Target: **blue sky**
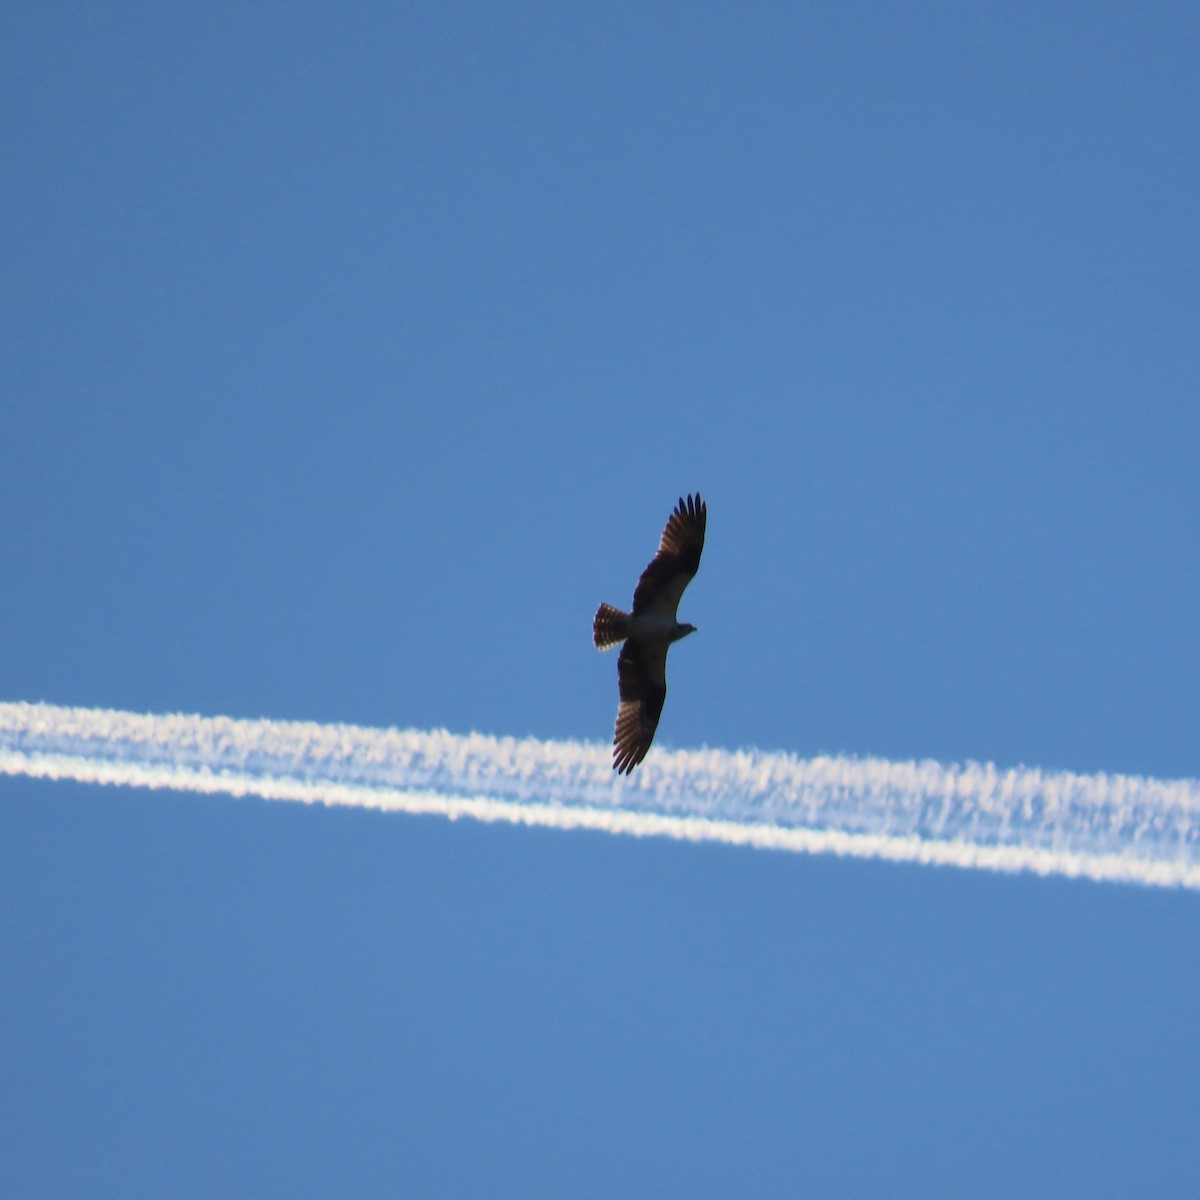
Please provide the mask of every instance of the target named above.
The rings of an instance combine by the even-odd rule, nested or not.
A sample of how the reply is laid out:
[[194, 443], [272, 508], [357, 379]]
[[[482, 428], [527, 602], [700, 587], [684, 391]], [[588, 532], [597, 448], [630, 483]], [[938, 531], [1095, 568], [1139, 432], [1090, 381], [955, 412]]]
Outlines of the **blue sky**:
[[[199, 9], [10, 4], [0, 19], [2, 318], [0, 475], [3, 699], [608, 740], [615, 708], [615, 667], [589, 643], [595, 604], [626, 602], [678, 494], [699, 488], [710, 502], [709, 546], [680, 614], [700, 631], [673, 652], [661, 742], [1196, 776], [1200, 271], [1199, 16], [1186, 5], [209, 5]], [[0, 779], [0, 1103], [17, 1144], [0, 1169], [12, 1195], [837, 1195], [1191, 1195], [1200, 1183], [1195, 895], [862, 863]]]

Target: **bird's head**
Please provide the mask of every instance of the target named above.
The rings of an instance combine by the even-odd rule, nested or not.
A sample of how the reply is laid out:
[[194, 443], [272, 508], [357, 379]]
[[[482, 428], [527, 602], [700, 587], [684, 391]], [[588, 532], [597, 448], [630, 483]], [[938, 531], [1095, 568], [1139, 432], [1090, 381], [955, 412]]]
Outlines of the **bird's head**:
[[677, 641], [696, 631], [696, 626], [686, 623], [677, 623], [673, 632], [672, 641]]

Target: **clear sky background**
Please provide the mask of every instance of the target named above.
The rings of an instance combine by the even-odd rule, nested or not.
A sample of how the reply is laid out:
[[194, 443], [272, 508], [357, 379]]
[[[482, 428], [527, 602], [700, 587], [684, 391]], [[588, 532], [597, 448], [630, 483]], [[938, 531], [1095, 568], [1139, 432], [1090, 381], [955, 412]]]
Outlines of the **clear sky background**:
[[[1192, 4], [242, 4], [97, 6], [11, 2], [0, 16], [0, 563], [0, 691], [5, 699], [608, 741], [616, 704], [615, 661], [593, 651], [589, 622], [599, 600], [625, 604], [678, 495], [699, 488], [710, 503], [706, 557], [680, 613], [700, 631], [674, 651], [661, 743], [849, 753], [1187, 777], [1199, 775], [1200, 11]], [[16, 1196], [1193, 1196], [1200, 1192], [1200, 898], [1194, 894], [1, 779], [0, 805], [0, 1193]]]

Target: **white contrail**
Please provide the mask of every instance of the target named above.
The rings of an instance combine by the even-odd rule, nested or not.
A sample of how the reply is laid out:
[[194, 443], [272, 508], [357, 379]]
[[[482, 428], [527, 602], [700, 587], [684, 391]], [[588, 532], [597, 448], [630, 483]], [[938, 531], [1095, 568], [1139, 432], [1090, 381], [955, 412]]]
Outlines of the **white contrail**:
[[286, 722], [166, 715], [0, 702], [0, 774], [355, 806], [555, 827], [582, 828], [801, 851], [1200, 888], [1200, 780], [1166, 781], [1134, 777], [841, 757], [802, 759], [787, 754], [747, 751], [657, 749], [631, 778], [618, 778], [610, 769], [608, 747], [592, 744]]

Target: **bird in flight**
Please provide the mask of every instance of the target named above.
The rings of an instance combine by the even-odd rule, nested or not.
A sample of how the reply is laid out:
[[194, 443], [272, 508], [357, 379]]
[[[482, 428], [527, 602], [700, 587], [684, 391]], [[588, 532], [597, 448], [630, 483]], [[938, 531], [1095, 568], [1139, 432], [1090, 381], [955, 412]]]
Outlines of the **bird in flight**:
[[594, 617], [593, 634], [596, 647], [602, 651], [623, 642], [618, 660], [619, 704], [614, 737], [613, 768], [626, 775], [643, 760], [653, 740], [666, 695], [666, 658], [669, 645], [695, 631], [695, 626], [677, 621], [677, 608], [683, 592], [698, 569], [705, 538], [706, 506], [699, 494], [680, 499], [664, 528], [657, 554], [642, 573], [634, 593], [631, 614], [602, 603]]

